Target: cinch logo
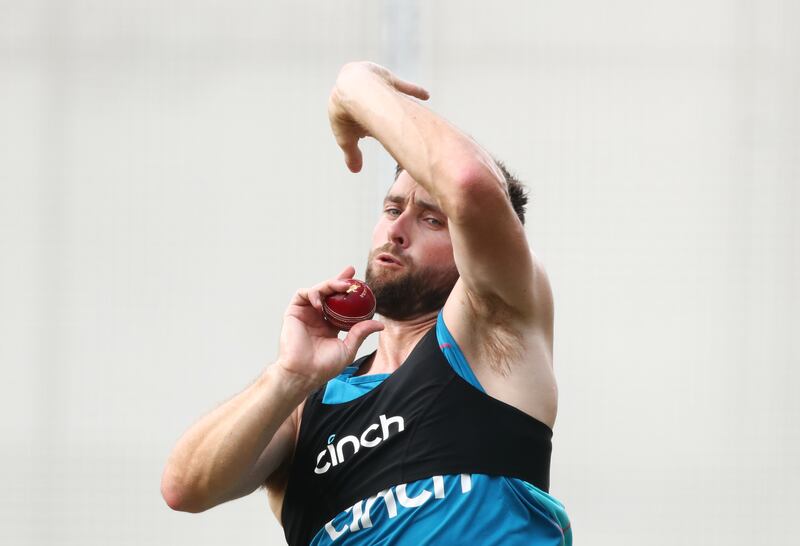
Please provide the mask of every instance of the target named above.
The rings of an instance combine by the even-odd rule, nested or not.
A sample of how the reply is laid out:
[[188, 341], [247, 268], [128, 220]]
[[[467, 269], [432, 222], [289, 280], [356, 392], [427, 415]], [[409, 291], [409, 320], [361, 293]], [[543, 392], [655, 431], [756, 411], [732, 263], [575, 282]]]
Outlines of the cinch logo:
[[[371, 448], [388, 439], [391, 433], [389, 425], [397, 425], [395, 434], [404, 431], [404, 420], [402, 416], [396, 416], [388, 418], [383, 413], [380, 417], [380, 423], [373, 424], [366, 428], [359, 436], [349, 435], [342, 437], [334, 447], [335, 435], [329, 436], [327, 447], [318, 454], [314, 474], [324, 474], [333, 466], [343, 463], [346, 457], [345, 446], [349, 445], [353, 448], [348, 456], [355, 454], [363, 447]], [[327, 455], [329, 459], [320, 467]], [[377, 435], [379, 427], [381, 435]]]
[[[431, 499], [441, 500], [445, 498], [446, 490], [444, 476], [432, 476], [432, 491], [424, 488], [416, 496], [409, 496], [407, 489], [407, 484], [401, 484], [382, 491], [364, 500], [360, 501], [326, 524], [324, 528], [331, 541], [335, 541], [347, 533], [354, 533], [373, 528], [372, 516], [382, 517], [381, 510], [385, 510], [385, 514], [390, 520], [395, 518], [406, 509], [416, 509], [427, 503]], [[463, 474], [459, 476], [447, 476], [451, 483], [447, 487], [451, 496], [459, 487], [451, 480], [458, 477], [461, 494], [468, 494], [472, 489], [472, 480], [470, 474]], [[342, 519], [342, 514], [348, 514], [347, 519]], [[334, 523], [342, 526], [337, 529]]]

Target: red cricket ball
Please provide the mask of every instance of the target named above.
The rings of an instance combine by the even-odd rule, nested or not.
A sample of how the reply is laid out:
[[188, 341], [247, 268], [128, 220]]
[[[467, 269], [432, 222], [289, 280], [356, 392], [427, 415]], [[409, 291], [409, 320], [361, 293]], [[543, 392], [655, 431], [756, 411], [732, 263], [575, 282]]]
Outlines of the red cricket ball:
[[375, 312], [376, 302], [374, 295], [369, 287], [362, 281], [355, 279], [348, 279], [349, 287], [345, 292], [336, 294], [326, 297], [323, 301], [323, 317], [335, 327], [341, 330], [347, 331], [358, 322], [372, 318]]

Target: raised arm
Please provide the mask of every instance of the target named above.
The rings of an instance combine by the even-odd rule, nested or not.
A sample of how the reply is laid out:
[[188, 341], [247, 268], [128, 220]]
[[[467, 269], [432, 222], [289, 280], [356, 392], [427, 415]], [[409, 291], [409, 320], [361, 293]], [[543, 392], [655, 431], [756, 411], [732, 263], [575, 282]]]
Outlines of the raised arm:
[[371, 136], [378, 140], [397, 161], [436, 201], [448, 219], [454, 255], [461, 279], [453, 293], [474, 305], [479, 312], [482, 305], [490, 301], [493, 308], [503, 307], [520, 320], [530, 323], [538, 321], [546, 323], [551, 313], [550, 289], [546, 276], [529, 249], [524, 229], [511, 204], [504, 175], [491, 156], [471, 138], [412, 98], [427, 99], [428, 93], [419, 86], [399, 79], [386, 69], [372, 63], [350, 63], [341, 70], [329, 102], [329, 115], [336, 140], [344, 152], [347, 165], [354, 172], [360, 171], [362, 159], [357, 143], [360, 138]]

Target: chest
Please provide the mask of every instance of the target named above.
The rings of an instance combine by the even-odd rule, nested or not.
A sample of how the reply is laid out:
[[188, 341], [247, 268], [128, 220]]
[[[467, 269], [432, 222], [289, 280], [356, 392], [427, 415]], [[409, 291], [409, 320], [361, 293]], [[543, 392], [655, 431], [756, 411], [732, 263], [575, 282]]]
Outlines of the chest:
[[474, 473], [519, 477], [546, 490], [548, 486], [551, 430], [543, 423], [471, 386], [453, 371], [441, 352], [435, 335], [428, 335], [402, 366], [375, 389], [349, 403], [323, 404], [324, 392], [315, 393], [307, 402], [283, 506], [282, 517], [287, 536], [300, 541], [308, 530], [317, 528], [329, 518], [361, 499], [392, 486], [436, 475]]

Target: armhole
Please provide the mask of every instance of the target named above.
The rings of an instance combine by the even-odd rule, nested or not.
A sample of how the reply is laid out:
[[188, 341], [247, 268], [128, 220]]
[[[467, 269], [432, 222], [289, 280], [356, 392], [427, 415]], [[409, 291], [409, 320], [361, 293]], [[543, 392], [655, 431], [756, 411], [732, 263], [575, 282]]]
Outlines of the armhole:
[[457, 374], [474, 387], [482, 392], [486, 392], [474, 374], [467, 360], [450, 332], [445, 324], [442, 311], [440, 311], [437, 318], [436, 330], [437, 340], [438, 344], [448, 363], [454, 371]]

